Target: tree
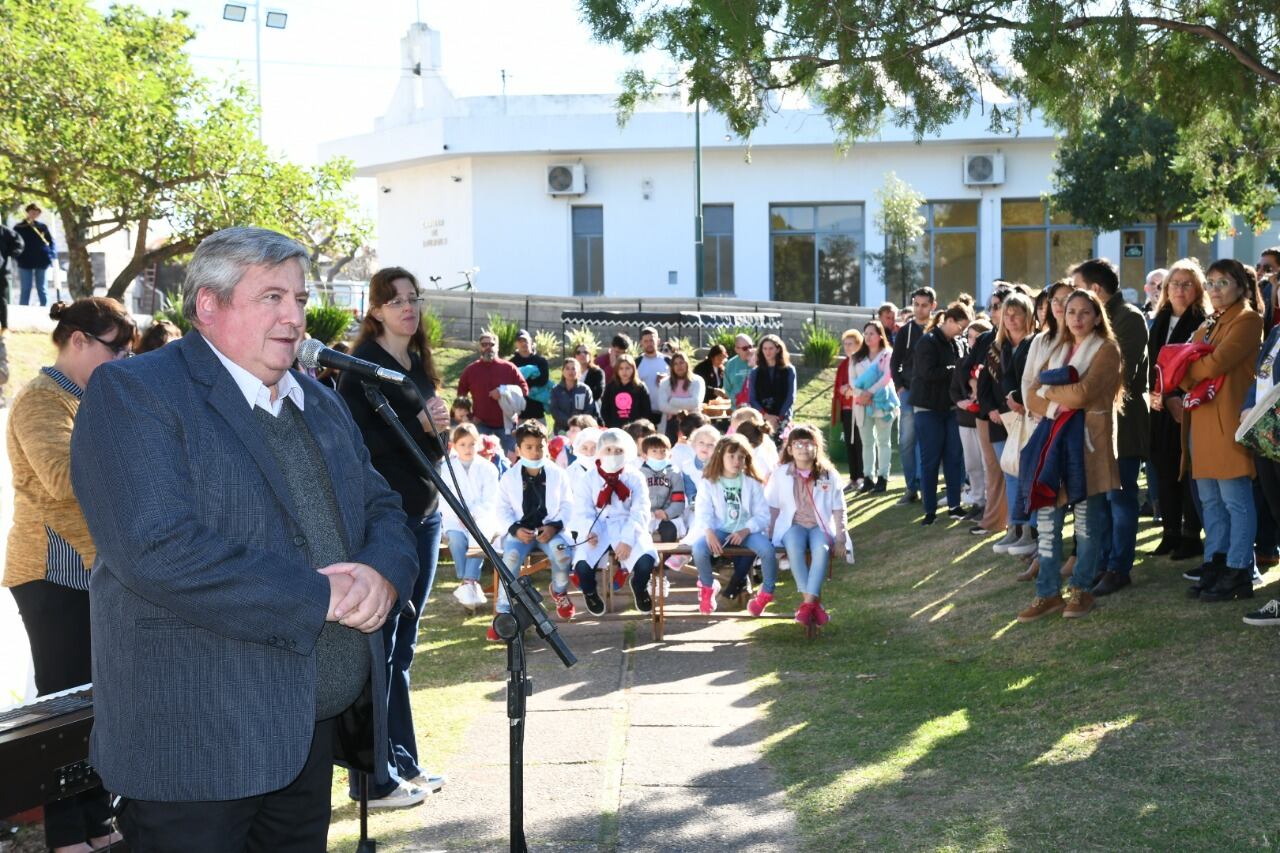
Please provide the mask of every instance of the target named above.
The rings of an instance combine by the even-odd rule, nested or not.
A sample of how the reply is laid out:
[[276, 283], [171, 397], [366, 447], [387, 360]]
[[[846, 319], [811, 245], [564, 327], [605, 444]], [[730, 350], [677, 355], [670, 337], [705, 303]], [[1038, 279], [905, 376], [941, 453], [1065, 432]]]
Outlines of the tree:
[[353, 174], [349, 163], [335, 162], [311, 170], [274, 159], [255, 135], [253, 98], [238, 84], [217, 85], [194, 74], [184, 48], [194, 35], [181, 12], [156, 16], [131, 6], [114, 6], [104, 15], [84, 0], [25, 0], [0, 4], [0, 191], [47, 201], [62, 221], [70, 262], [68, 284], [76, 296], [88, 295], [96, 284], [89, 260], [90, 246], [124, 230], [130, 236], [134, 251], [124, 270], [110, 283], [109, 294], [119, 298], [142, 270], [192, 251], [202, 238], [221, 228], [248, 222], [278, 229], [306, 242], [318, 256], [365, 241], [369, 225], [352, 217], [356, 202], [341, 197], [339, 183]]
[[[690, 99], [701, 99], [725, 116], [734, 131], [745, 138], [766, 119], [772, 92], [801, 90], [826, 111], [841, 138], [848, 143], [875, 132], [886, 120], [911, 129], [919, 139], [974, 109], [986, 109], [994, 130], [1014, 130], [1030, 108], [1039, 109], [1060, 128], [1072, 129], [1120, 94], [1151, 103], [1180, 130], [1176, 167], [1190, 176], [1196, 192], [1196, 216], [1215, 229], [1229, 225], [1232, 199], [1252, 225], [1260, 224], [1277, 195], [1270, 181], [1280, 170], [1280, 135], [1273, 129], [1280, 112], [1280, 33], [1274, 0], [1042, 0], [933, 0], [689, 0], [680, 4], [651, 3], [646, 0], [580, 0], [582, 15], [599, 39], [619, 43], [632, 54], [660, 48], [682, 65]], [[661, 83], [634, 70], [623, 76], [622, 115]], [[993, 91], [1013, 96], [1010, 103], [988, 103]]]
[[908, 295], [919, 285], [920, 265], [916, 250], [917, 241], [923, 236], [926, 221], [920, 210], [927, 200], [918, 192], [891, 172], [886, 177], [884, 186], [875, 193], [880, 208], [875, 217], [876, 228], [887, 238], [884, 252], [868, 254], [868, 259], [880, 269], [884, 278], [886, 293], [899, 292], [901, 305], [908, 305]]
[[1168, 226], [1191, 215], [1196, 197], [1190, 177], [1174, 170], [1173, 160], [1178, 144], [1177, 127], [1149, 107], [1122, 97], [1115, 99], [1093, 122], [1081, 127], [1059, 145], [1054, 176], [1054, 206], [1097, 231], [1115, 230], [1150, 217], [1156, 224], [1154, 255], [1157, 266], [1167, 257]]

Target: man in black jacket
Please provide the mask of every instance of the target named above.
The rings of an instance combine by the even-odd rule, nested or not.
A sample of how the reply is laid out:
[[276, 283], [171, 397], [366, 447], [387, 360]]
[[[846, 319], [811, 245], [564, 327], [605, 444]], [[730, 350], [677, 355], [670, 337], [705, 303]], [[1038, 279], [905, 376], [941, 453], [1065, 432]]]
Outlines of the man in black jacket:
[[910, 398], [910, 384], [913, 371], [913, 350], [922, 336], [931, 316], [937, 305], [935, 291], [929, 287], [921, 287], [911, 294], [912, 318], [898, 330], [891, 359], [891, 370], [901, 404], [899, 427], [899, 443], [900, 461], [906, 482], [906, 491], [896, 505], [906, 505], [918, 501], [920, 459], [916, 436], [914, 412]]
[[25, 208], [26, 218], [15, 226], [15, 230], [23, 240], [23, 248], [17, 259], [21, 284], [20, 305], [27, 305], [33, 285], [35, 289], [41, 306], [45, 306], [47, 302], [45, 287], [46, 272], [56, 257], [56, 250], [51, 232], [46, 225], [38, 221], [42, 211], [36, 204], [30, 204]]
[[7, 330], [7, 302], [9, 286], [9, 259], [16, 259], [23, 251], [24, 241], [16, 232], [0, 221], [0, 329]]
[[1090, 289], [1106, 307], [1111, 326], [1122, 353], [1125, 395], [1123, 407], [1117, 420], [1117, 460], [1122, 487], [1108, 492], [1108, 502], [1111, 509], [1108, 528], [1096, 532], [1102, 546], [1099, 558], [1100, 577], [1091, 591], [1095, 596], [1108, 595], [1128, 586], [1135, 556], [1139, 508], [1138, 477], [1142, 462], [1148, 457], [1150, 446], [1150, 413], [1148, 399], [1148, 328], [1145, 316], [1139, 308], [1126, 302], [1119, 290], [1120, 283], [1115, 266], [1106, 259], [1096, 258], [1085, 261], [1072, 269], [1073, 284], [1078, 289]]

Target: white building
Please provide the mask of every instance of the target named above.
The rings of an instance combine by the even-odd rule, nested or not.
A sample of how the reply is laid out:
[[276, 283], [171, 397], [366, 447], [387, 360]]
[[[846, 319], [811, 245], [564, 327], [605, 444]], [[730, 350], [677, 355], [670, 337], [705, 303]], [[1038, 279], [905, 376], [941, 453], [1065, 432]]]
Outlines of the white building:
[[[694, 297], [695, 118], [678, 93], [644, 107], [620, 128], [612, 96], [570, 96], [453, 98], [443, 78], [439, 34], [418, 23], [402, 41], [402, 66], [422, 70], [404, 77], [387, 112], [371, 133], [322, 145], [322, 156], [345, 155], [378, 184], [378, 249], [384, 263], [402, 265], [445, 286], [462, 282], [461, 270], [479, 266], [476, 286], [481, 291], [543, 295]], [[1015, 137], [992, 135], [980, 114], [950, 125], [942, 135], [916, 145], [908, 131], [893, 128], [841, 152], [827, 119], [815, 111], [781, 110], [745, 143], [731, 136], [721, 116], [702, 115], [702, 197], [705, 213], [705, 294], [743, 298], [872, 305], [902, 295], [888, 292], [868, 254], [884, 251], [884, 238], [875, 228], [876, 193], [891, 170], [930, 200], [922, 251], [929, 257], [925, 278], [946, 298], [966, 290], [984, 299], [992, 281], [1001, 277], [1041, 285], [1062, 275], [1068, 264], [1097, 254], [1120, 262], [1124, 286], [1138, 288], [1153, 262], [1154, 226], [1097, 235], [1049, 216], [1041, 199], [1049, 190], [1055, 144], [1051, 130], [1036, 121]], [[1193, 253], [1205, 260], [1239, 251], [1247, 259], [1274, 235], [1201, 244], [1191, 224], [1173, 228], [1171, 258]]]

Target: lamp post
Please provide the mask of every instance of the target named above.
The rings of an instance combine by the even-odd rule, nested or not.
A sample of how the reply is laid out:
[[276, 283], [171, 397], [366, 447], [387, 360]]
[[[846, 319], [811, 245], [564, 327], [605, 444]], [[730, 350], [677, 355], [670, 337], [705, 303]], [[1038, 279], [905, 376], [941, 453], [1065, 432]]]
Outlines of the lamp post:
[[[263, 125], [261, 33], [262, 26], [282, 30], [286, 28], [288, 15], [285, 11], [267, 9], [265, 20], [262, 15], [261, 0], [252, 0], [254, 32], [257, 104], [258, 108], [257, 123], [259, 141], [263, 136]], [[243, 24], [247, 20], [249, 7], [246, 3], [225, 3], [222, 16], [224, 20]]]
[[695, 255], [695, 296], [700, 299], [704, 296], [704, 230], [702, 196], [702, 153], [700, 128], [701, 101], [699, 97], [695, 102], [695, 237], [694, 241]]

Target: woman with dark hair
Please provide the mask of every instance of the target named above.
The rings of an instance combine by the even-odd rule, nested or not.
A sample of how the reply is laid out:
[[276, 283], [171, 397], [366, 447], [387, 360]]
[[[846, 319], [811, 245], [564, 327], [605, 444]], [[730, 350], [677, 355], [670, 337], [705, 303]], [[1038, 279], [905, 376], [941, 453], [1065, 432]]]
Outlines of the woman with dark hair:
[[1210, 602], [1249, 598], [1253, 595], [1254, 543], [1257, 521], [1252, 482], [1256, 472], [1251, 452], [1235, 441], [1243, 405], [1255, 379], [1255, 363], [1262, 339], [1262, 317], [1256, 277], [1252, 269], [1233, 259], [1221, 259], [1210, 265], [1205, 278], [1213, 313], [1192, 335], [1191, 344], [1210, 344], [1214, 350], [1189, 364], [1180, 387], [1191, 394], [1201, 381], [1222, 379], [1221, 386], [1214, 395], [1205, 395], [1197, 407], [1184, 409], [1182, 425], [1182, 473], [1192, 475], [1200, 500], [1205, 539], [1204, 550], [1206, 560], [1188, 594]]
[[[51, 336], [58, 352], [53, 365], [44, 368], [15, 397], [8, 422], [7, 443], [14, 488], [13, 522], [9, 534], [3, 585], [11, 590], [28, 637], [38, 695], [46, 695], [92, 682], [89, 578], [96, 551], [70, 478], [70, 439], [81, 399], [92, 374], [102, 364], [129, 356], [136, 329], [127, 311], [115, 300], [95, 297], [53, 304], [49, 316], [58, 322]], [[46, 846], [55, 851], [70, 853], [102, 849], [122, 838], [112, 831], [109, 796], [99, 785], [87, 791], [48, 803], [44, 808]]]
[[834, 384], [831, 423], [840, 426], [844, 445], [849, 477], [844, 489], [850, 492], [856, 491], [866, 483], [864, 465], [862, 437], [855, 411], [855, 401], [858, 391], [853, 385], [856, 355], [863, 349], [863, 334], [855, 329], [848, 329], [842, 335], [841, 344], [845, 357], [838, 362]]
[[1162, 398], [1155, 394], [1159, 373], [1159, 356], [1166, 346], [1186, 344], [1212, 310], [1205, 288], [1205, 278], [1198, 260], [1190, 258], [1179, 260], [1168, 269], [1153, 319], [1149, 339], [1150, 386], [1153, 390], [1151, 421], [1151, 456], [1149, 463], [1155, 471], [1157, 498], [1162, 517], [1163, 535], [1153, 554], [1159, 556], [1168, 554], [1174, 560], [1191, 559], [1202, 552], [1200, 519], [1192, 494], [1193, 483], [1190, 477], [1180, 477], [1182, 450], [1183, 393], [1179, 388], [1168, 389]]
[[886, 492], [891, 460], [891, 440], [901, 404], [892, 380], [891, 362], [893, 351], [884, 328], [879, 320], [871, 320], [865, 324], [862, 334], [862, 344], [853, 356], [852, 379], [856, 392], [853, 401], [853, 415], [861, 441], [862, 460], [857, 469], [866, 475], [859, 492]]
[[724, 366], [729, 357], [727, 349], [722, 345], [717, 343], [710, 347], [705, 358], [694, 367], [694, 372], [704, 380], [705, 388], [705, 396], [706, 400], [726, 398], [726, 394], [724, 389], [725, 373]]
[[591, 347], [584, 343], [580, 343], [575, 347], [574, 356], [579, 366], [579, 381], [590, 390], [598, 412], [599, 402], [603, 396], [606, 381], [604, 370], [595, 363], [593, 359], [594, 354]]
[[937, 510], [937, 483], [940, 466], [944, 471], [948, 512], [954, 520], [965, 516], [960, 500], [964, 476], [964, 461], [955, 409], [950, 394], [951, 376], [964, 355], [963, 333], [973, 318], [971, 308], [956, 301], [938, 315], [934, 324], [919, 340], [914, 351], [910, 401], [915, 410], [916, 426], [921, 456], [920, 484], [924, 516], [920, 523], [926, 527], [934, 523]]
[[687, 356], [679, 350], [674, 350], [669, 357], [669, 375], [660, 380], [658, 387], [657, 404], [654, 413], [663, 416], [658, 430], [664, 433], [673, 445], [677, 443], [684, 415], [700, 413], [705, 397], [705, 384], [702, 377], [691, 371]]
[[761, 412], [771, 427], [774, 435], [781, 435], [792, 415], [797, 385], [797, 372], [791, 364], [787, 349], [781, 338], [772, 333], [761, 338], [758, 345], [757, 365], [749, 374], [749, 404]]
[[[393, 788], [370, 791], [370, 797], [382, 806], [412, 805], [444, 785], [443, 777], [432, 775], [420, 766], [410, 703], [410, 669], [418, 636], [418, 624], [433, 585], [442, 532], [436, 487], [419, 471], [414, 457], [366, 399], [360, 377], [346, 370], [339, 379], [339, 391], [359, 428], [376, 469], [399, 495], [418, 546], [419, 572], [407, 606], [386, 621], [382, 629], [388, 660], [388, 729]], [[404, 374], [411, 380], [404, 386], [381, 385], [399, 420], [423, 453], [436, 465], [443, 458], [444, 448], [435, 433], [449, 428], [449, 410], [437, 393], [441, 383], [421, 321], [422, 299], [416, 278], [404, 268], [392, 267], [378, 270], [369, 281], [369, 303], [351, 355]], [[349, 793], [358, 796], [356, 775], [350, 774]]]
[[[1108, 492], [1119, 485], [1120, 474], [1115, 451], [1116, 424], [1123, 395], [1121, 353], [1104, 306], [1090, 290], [1071, 291], [1064, 306], [1064, 324], [1050, 350], [1042, 369], [1030, 379], [1026, 396], [1028, 408], [1042, 419], [1060, 419], [1063, 426], [1056, 434], [1069, 450], [1058, 455], [1062, 462], [1055, 478], [1058, 486], [1052, 504], [1037, 508], [1038, 549], [1041, 560], [1033, 603], [1017, 615], [1018, 622], [1030, 622], [1061, 611], [1066, 619], [1086, 616], [1094, 607], [1093, 587], [1103, 543], [1097, 520], [1109, 517]], [[1074, 504], [1075, 534], [1079, 553], [1071, 579], [1069, 601], [1062, 598], [1062, 530], [1068, 504]], [[1038, 485], [1044, 485], [1052, 475], [1048, 470], [1039, 473]], [[1078, 432], [1071, 432], [1071, 423], [1077, 424]]]
[[635, 360], [631, 355], [623, 353], [616, 356], [613, 367], [613, 377], [606, 386], [601, 404], [602, 420], [606, 428], [625, 428], [628, 424], [641, 419], [652, 419], [653, 414], [647, 388], [643, 382], [639, 380]]

